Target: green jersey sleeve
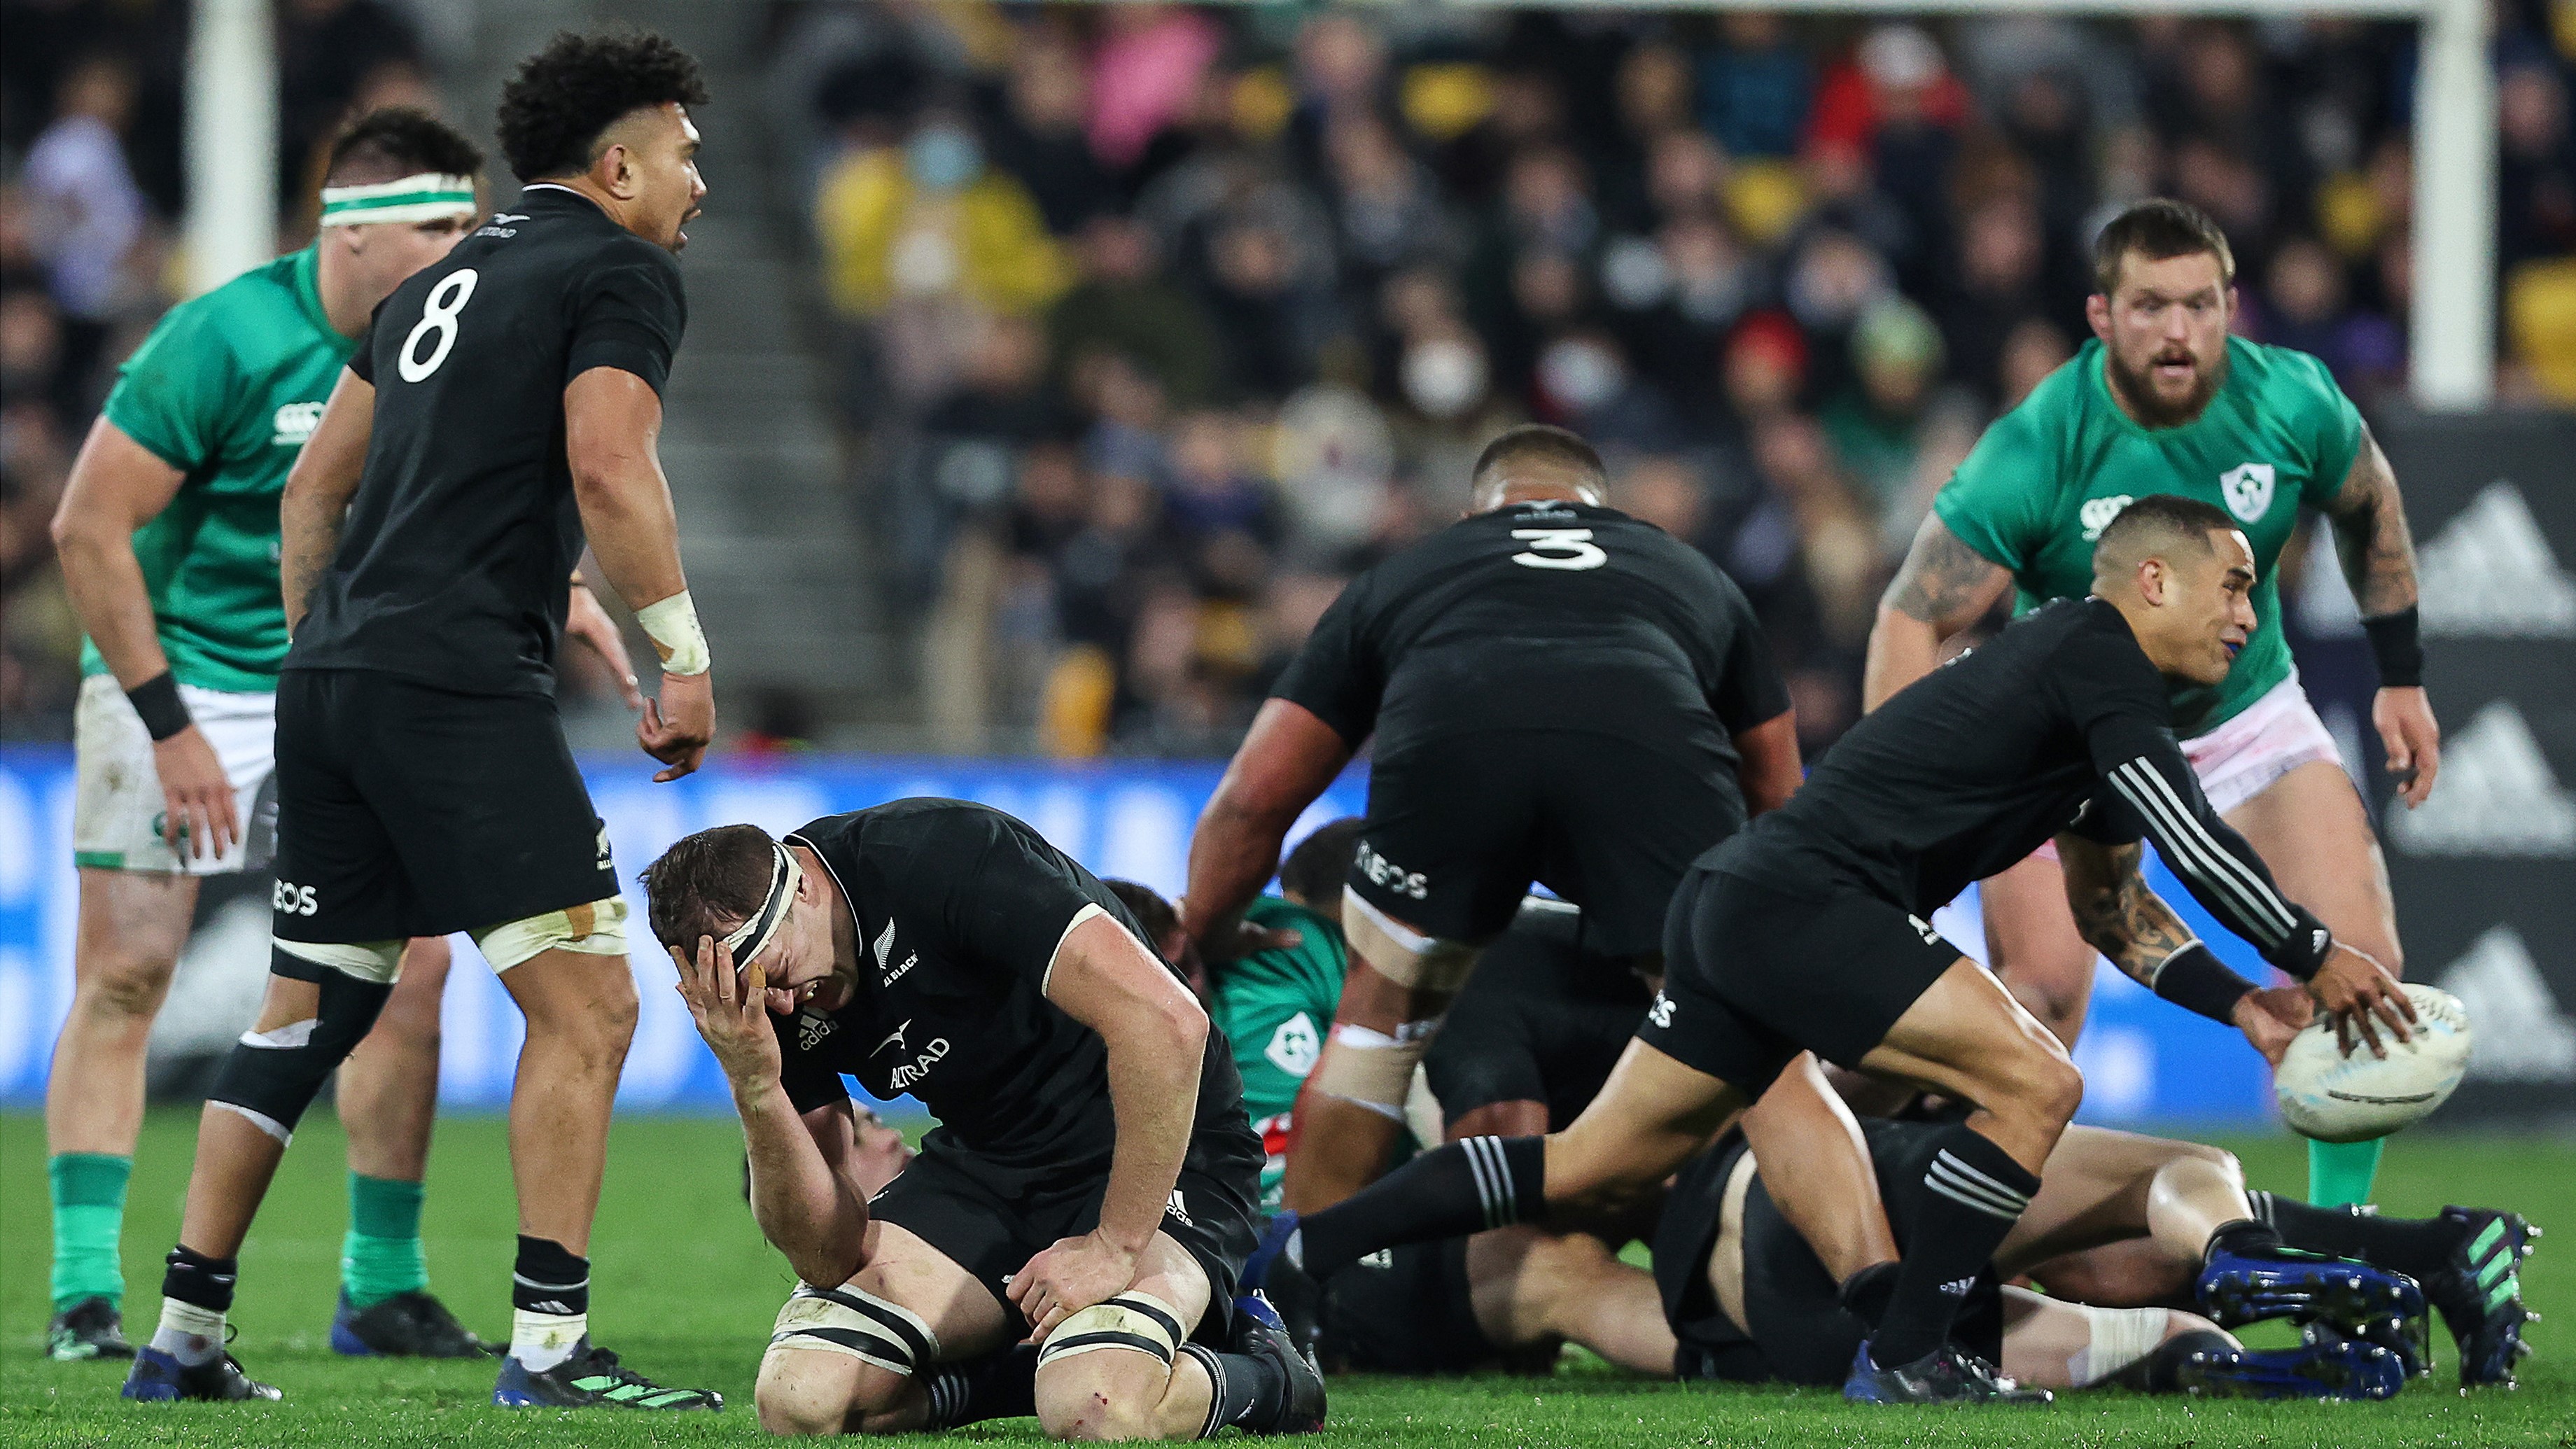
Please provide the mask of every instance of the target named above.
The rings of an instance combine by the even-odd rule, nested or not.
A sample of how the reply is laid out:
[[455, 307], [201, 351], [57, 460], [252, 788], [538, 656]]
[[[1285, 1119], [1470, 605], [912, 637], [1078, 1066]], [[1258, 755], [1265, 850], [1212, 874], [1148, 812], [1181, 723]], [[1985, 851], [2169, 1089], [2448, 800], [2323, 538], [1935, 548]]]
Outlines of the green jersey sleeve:
[[210, 306], [184, 304], [169, 311], [123, 367], [102, 411], [109, 422], [170, 466], [191, 474], [219, 459], [232, 417], [248, 393], [235, 354]]
[[2302, 502], [2313, 508], [2326, 508], [2340, 492], [2363, 444], [2365, 426], [2357, 407], [2342, 390], [2323, 361], [2307, 353], [2289, 352], [2290, 372], [2297, 385], [2303, 436], [2312, 439], [2316, 452]]
[[1992, 423], [1935, 497], [1932, 509], [1952, 533], [1977, 554], [2020, 575], [2049, 536], [2059, 479], [2055, 395], [2067, 390], [2057, 384], [2068, 374], [2063, 369], [2021, 404]]

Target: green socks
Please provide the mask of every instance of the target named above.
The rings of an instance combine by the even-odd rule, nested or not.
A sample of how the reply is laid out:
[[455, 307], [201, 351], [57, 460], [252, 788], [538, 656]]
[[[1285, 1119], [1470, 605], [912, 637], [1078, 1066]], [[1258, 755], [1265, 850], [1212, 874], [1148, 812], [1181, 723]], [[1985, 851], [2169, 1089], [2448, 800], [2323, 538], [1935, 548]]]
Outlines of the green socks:
[[120, 1302], [124, 1288], [118, 1249], [122, 1216], [131, 1169], [131, 1157], [67, 1152], [49, 1157], [47, 1164], [53, 1220], [51, 1298], [56, 1312], [93, 1295]]
[[401, 1293], [426, 1290], [428, 1279], [419, 1228], [424, 1192], [422, 1183], [369, 1177], [350, 1173], [350, 1223], [344, 1242], [341, 1270], [342, 1287], [355, 1307], [362, 1310]]
[[2322, 1208], [2369, 1204], [2386, 1139], [2347, 1143], [2328, 1143], [2311, 1140], [2308, 1144], [2309, 1168], [2309, 1202]]

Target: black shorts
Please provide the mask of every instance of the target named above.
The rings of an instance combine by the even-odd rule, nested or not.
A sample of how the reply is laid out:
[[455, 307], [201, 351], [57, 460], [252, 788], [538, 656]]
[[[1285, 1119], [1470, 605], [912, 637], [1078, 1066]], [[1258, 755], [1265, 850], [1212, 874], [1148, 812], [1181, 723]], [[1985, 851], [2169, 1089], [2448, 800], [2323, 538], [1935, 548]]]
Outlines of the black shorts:
[[1855, 1067], [1917, 999], [1964, 954], [1909, 912], [1852, 884], [1829, 880], [1794, 889], [1717, 870], [1694, 869], [1676, 893], [1666, 936], [1665, 985], [1636, 1035], [1683, 1063], [1758, 1097], [1802, 1049], [1844, 1067]]
[[1349, 884], [1362, 898], [1395, 920], [1437, 939], [1481, 944], [1507, 927], [1534, 879], [1584, 909], [1585, 947], [1606, 956], [1637, 956], [1660, 949], [1664, 916], [1673, 889], [1693, 859], [1742, 825], [1745, 813], [1733, 780], [1686, 762], [1688, 754], [1567, 731], [1500, 731], [1444, 738], [1372, 762], [1366, 824]]
[[1488, 1341], [1476, 1322], [1466, 1261], [1467, 1237], [1401, 1246], [1375, 1253], [1323, 1283], [1318, 1353], [1330, 1369], [1410, 1375], [1459, 1374], [1499, 1364], [1504, 1354]]
[[[905, 1228], [978, 1279], [1011, 1316], [1021, 1311], [1008, 1297], [1009, 1281], [1040, 1251], [1097, 1227], [1106, 1178], [1097, 1176], [1051, 1185], [1035, 1182], [1024, 1172], [992, 1163], [933, 1134], [916, 1158], [869, 1203], [871, 1217]], [[1210, 1280], [1210, 1308], [1190, 1336], [1199, 1342], [1225, 1347], [1241, 1266], [1258, 1239], [1255, 1215], [1261, 1157], [1255, 1152], [1247, 1165], [1229, 1161], [1217, 1172], [1183, 1167], [1160, 1226], [1199, 1262]]]
[[1515, 928], [1495, 940], [1485, 951], [1472, 977], [1443, 1022], [1423, 1063], [1430, 1090], [1450, 1122], [1478, 1108], [1505, 1101], [1538, 1101], [1547, 1104], [1550, 1130], [1564, 1129], [1597, 1095], [1636, 1030], [1651, 997], [1640, 979], [1620, 962], [1597, 959], [1570, 945]]
[[375, 671], [296, 669], [281, 675], [277, 697], [278, 846], [272, 929], [282, 939], [325, 944], [368, 942], [484, 929], [618, 895], [606, 833], [568, 748], [553, 699], [534, 695], [468, 695], [442, 691]]
[[[1721, 1234], [1724, 1187], [1746, 1149], [1741, 1137], [1732, 1134], [1716, 1148], [1686, 1166], [1670, 1197], [1654, 1243], [1657, 1278], [1668, 1320], [1680, 1343], [1676, 1370], [1682, 1377], [1836, 1385], [1847, 1378], [1867, 1326], [1840, 1306], [1838, 1285], [1806, 1240], [1780, 1211], [1757, 1176], [1742, 1206], [1744, 1324], [1728, 1321], [1706, 1283], [1705, 1265]], [[1947, 1128], [1941, 1126], [1870, 1119], [1862, 1126], [1899, 1251], [1913, 1240], [1915, 1191]], [[2003, 1328], [1999, 1282], [1989, 1264], [1976, 1277], [1953, 1325], [1952, 1340], [1991, 1363], [2000, 1362]]]

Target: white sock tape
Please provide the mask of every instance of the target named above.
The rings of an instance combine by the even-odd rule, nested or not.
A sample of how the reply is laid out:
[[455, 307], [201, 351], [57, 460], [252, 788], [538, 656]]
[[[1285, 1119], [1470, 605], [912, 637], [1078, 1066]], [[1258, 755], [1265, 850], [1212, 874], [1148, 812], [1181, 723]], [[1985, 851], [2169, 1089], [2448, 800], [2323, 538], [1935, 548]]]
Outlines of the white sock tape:
[[711, 658], [689, 591], [685, 590], [636, 610], [636, 618], [657, 648], [666, 674], [685, 676], [701, 674], [711, 668]]

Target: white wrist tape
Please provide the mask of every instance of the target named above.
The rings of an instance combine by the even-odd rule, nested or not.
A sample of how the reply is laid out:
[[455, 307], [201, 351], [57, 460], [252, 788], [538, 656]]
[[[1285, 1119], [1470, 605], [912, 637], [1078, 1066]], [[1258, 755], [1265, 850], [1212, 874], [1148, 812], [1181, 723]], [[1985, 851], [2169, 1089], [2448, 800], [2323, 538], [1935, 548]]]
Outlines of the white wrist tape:
[[689, 592], [685, 590], [637, 610], [636, 617], [660, 654], [665, 674], [684, 676], [703, 674], [711, 667], [711, 657]]

